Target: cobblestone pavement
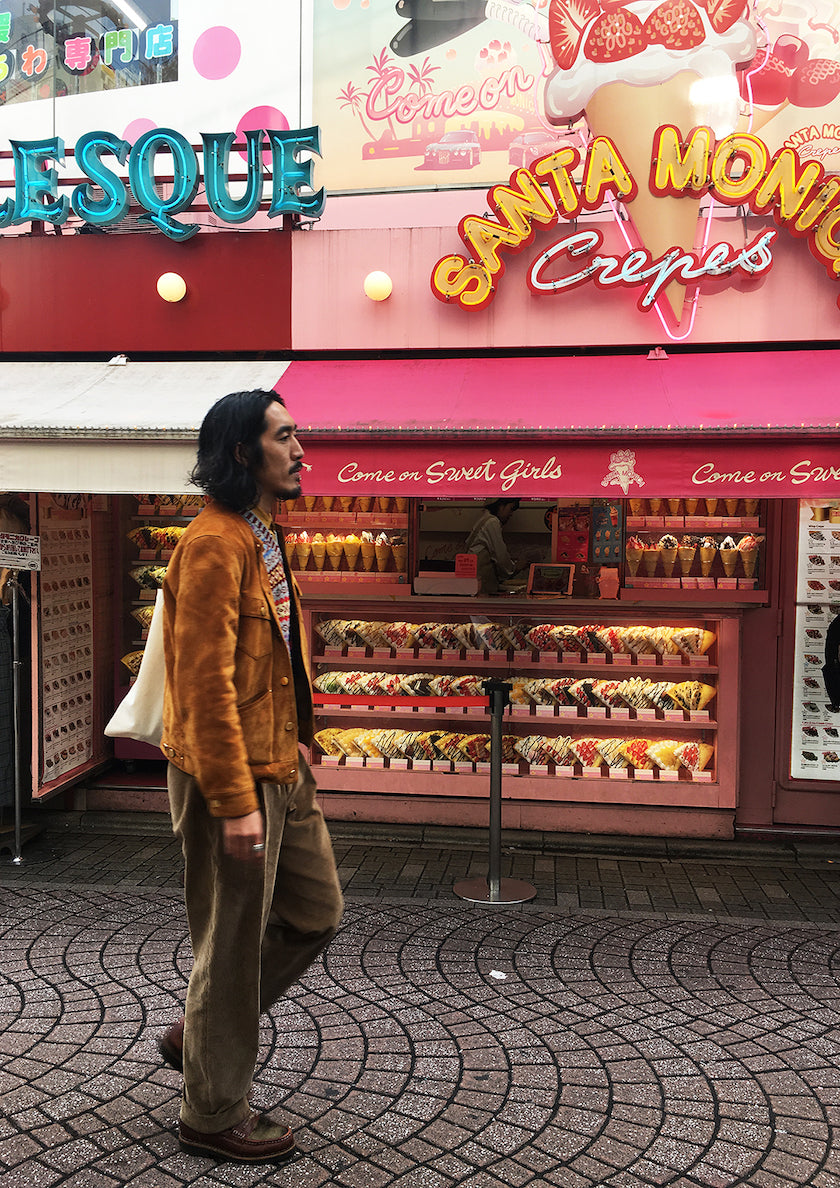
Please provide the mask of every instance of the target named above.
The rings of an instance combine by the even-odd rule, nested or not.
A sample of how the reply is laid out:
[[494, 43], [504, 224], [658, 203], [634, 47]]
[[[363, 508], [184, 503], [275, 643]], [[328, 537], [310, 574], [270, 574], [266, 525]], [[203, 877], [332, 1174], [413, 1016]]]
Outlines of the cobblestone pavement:
[[175, 1138], [181, 1078], [160, 1063], [153, 1040], [180, 1010], [190, 962], [176, 849], [165, 831], [119, 834], [56, 827], [27, 844], [20, 867], [0, 853], [0, 1188], [48, 1186], [174, 1188], [187, 1184], [359, 1188], [515, 1188], [530, 1186], [637, 1188], [653, 1185], [840, 1188], [840, 887], [832, 849], [684, 847], [681, 856], [629, 842], [561, 853], [505, 845], [503, 874], [532, 880], [539, 894], [522, 907], [474, 906], [452, 895], [452, 879], [487, 871], [484, 849], [425, 831], [387, 841], [342, 828], [333, 830], [348, 901], [344, 926], [322, 959], [264, 1022], [253, 1100], [261, 1108], [275, 1107], [296, 1129], [301, 1154], [282, 1168], [243, 1168], [183, 1154]]

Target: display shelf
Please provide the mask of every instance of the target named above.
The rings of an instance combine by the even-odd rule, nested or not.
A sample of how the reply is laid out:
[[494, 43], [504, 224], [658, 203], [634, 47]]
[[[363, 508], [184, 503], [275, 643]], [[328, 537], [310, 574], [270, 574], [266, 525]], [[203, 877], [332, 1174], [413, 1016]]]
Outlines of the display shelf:
[[[676, 656], [522, 650], [512, 646], [506, 650], [384, 647], [327, 644], [315, 631], [312, 659], [315, 678], [357, 671], [374, 674], [451, 673], [516, 680], [546, 680], [531, 695], [566, 697], [564, 686], [551, 687], [558, 679], [644, 682], [642, 696], [660, 699], [664, 692], [646, 686], [698, 682], [691, 695], [711, 684], [716, 694], [703, 710], [643, 706], [541, 705], [516, 701], [507, 707], [502, 733], [538, 756], [531, 762], [523, 755], [503, 765], [506, 797], [587, 801], [595, 797], [613, 799], [613, 789], [636, 788], [645, 803], [694, 805], [698, 789], [716, 808], [734, 801], [734, 785], [721, 763], [720, 745], [730, 746], [731, 723], [717, 721], [732, 693], [729, 666], [738, 624], [711, 614], [700, 624], [670, 615], [670, 626], [714, 631], [715, 638], [708, 653]], [[409, 731], [404, 753], [392, 769], [391, 756], [399, 753], [400, 737], [379, 738], [387, 748], [381, 757], [323, 755], [314, 747], [313, 761], [323, 787], [347, 789], [351, 773], [363, 768], [370, 781], [369, 792], [388, 791], [395, 771], [400, 773], [399, 787], [427, 796], [426, 775], [447, 775], [470, 796], [470, 781], [480, 777], [487, 789], [482, 763], [456, 762], [453, 757], [417, 762], [417, 746], [434, 748], [434, 734], [488, 735], [490, 714], [420, 705], [406, 713], [390, 709], [379, 697], [376, 705], [365, 705], [364, 696], [350, 689], [343, 704], [336, 689], [331, 703], [316, 705], [316, 722], [331, 747], [339, 731], [345, 748], [356, 749], [360, 738], [368, 751], [378, 749], [370, 730]], [[585, 753], [587, 738], [602, 740], [605, 755], [620, 741], [644, 739], [673, 769], [611, 766], [595, 751], [597, 763], [588, 768], [570, 754], [559, 765], [546, 760], [552, 749], [562, 756], [570, 744]], [[471, 622], [502, 626], [489, 615], [443, 614], [437, 621], [418, 616], [409, 602], [403, 618], [380, 607], [354, 620], [337, 620], [329, 632], [382, 622], [435, 623], [443, 636], [451, 637]], [[584, 627], [593, 634], [602, 627], [621, 628], [621, 610], [601, 605], [595, 625], [589, 605], [585, 623], [573, 623], [560, 606], [549, 619], [543, 606], [526, 620], [522, 613], [502, 617], [509, 628], [553, 624], [559, 634]], [[666, 622], [638, 626], [638, 620], [626, 620], [635, 632], [651, 631], [663, 649], [667, 644]], [[676, 766], [680, 754], [688, 765], [695, 756], [685, 750], [689, 743], [706, 752], [703, 771]], [[333, 614], [312, 612], [312, 627]], [[448, 751], [462, 747], [458, 739], [444, 742]], [[362, 628], [362, 635], [381, 633], [382, 627]], [[412, 734], [420, 731], [421, 744]]]

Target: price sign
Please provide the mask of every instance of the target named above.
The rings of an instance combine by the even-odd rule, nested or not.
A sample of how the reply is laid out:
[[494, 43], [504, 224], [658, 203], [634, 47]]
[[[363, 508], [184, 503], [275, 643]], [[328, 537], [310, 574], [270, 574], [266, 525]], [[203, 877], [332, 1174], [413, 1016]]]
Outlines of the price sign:
[[0, 566], [16, 569], [31, 570], [41, 570], [40, 537], [20, 534], [0, 533]]

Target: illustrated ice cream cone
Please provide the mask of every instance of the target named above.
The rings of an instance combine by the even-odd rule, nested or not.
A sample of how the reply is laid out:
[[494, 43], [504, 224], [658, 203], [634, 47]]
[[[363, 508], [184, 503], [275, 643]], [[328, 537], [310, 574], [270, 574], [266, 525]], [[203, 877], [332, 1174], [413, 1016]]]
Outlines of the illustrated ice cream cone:
[[331, 567], [336, 571], [340, 566], [341, 560], [344, 554], [343, 542], [342, 538], [333, 534], [328, 534], [326, 541], [326, 552], [330, 562]]
[[710, 575], [715, 557], [718, 551], [715, 544], [701, 544], [700, 548], [701, 572], [702, 576], [707, 577]]
[[390, 559], [392, 555], [392, 549], [390, 543], [383, 532], [376, 538], [375, 545], [375, 554], [377, 567], [380, 572], [385, 572], [388, 568]]
[[299, 570], [305, 570], [311, 553], [311, 543], [308, 535], [305, 531], [299, 534], [295, 546], [295, 555]]
[[714, 515], [717, 508], [718, 499], [714, 498], [707, 498], [705, 500], [707, 514], [711, 516]]
[[363, 567], [365, 571], [369, 571], [373, 569], [376, 559], [376, 553], [374, 540], [371, 532], [363, 532], [361, 536], [361, 551]]
[[[637, 197], [625, 204], [639, 244], [648, 250], [655, 261], [676, 246], [688, 253], [693, 249], [698, 226], [700, 199], [685, 193], [678, 197], [653, 195], [647, 184], [651, 169], [651, 149], [657, 129], [665, 122], [676, 126], [685, 137], [694, 128], [709, 122], [692, 98], [692, 87], [696, 95], [703, 85], [699, 73], [685, 69], [667, 80], [644, 86], [617, 81], [600, 86], [586, 103], [585, 114], [592, 135], [608, 137], [618, 148], [631, 176], [639, 181]], [[664, 297], [677, 324], [681, 321], [686, 288], [675, 280], [664, 289]]]
[[651, 549], [645, 549], [643, 553], [642, 562], [644, 570], [647, 576], [654, 576], [659, 559], [659, 551], [656, 547]]
[[688, 577], [693, 566], [697, 550], [696, 546], [680, 546], [677, 551], [682, 577]]
[[696, 513], [699, 500], [695, 498], [688, 498], [684, 500], [685, 514], [692, 517]]
[[358, 506], [358, 510], [365, 513], [371, 510], [373, 502], [373, 497], [367, 496], [357, 496]]
[[347, 565], [348, 570], [353, 571], [357, 565], [361, 547], [361, 541], [359, 537], [354, 534], [350, 534], [344, 537], [343, 546], [343, 550]]
[[313, 537], [311, 542], [312, 554], [316, 569], [319, 571], [323, 570], [326, 557], [326, 541], [322, 535], [319, 533]]
[[739, 502], [739, 499], [726, 499], [724, 502], [727, 513], [730, 516], [735, 516]]

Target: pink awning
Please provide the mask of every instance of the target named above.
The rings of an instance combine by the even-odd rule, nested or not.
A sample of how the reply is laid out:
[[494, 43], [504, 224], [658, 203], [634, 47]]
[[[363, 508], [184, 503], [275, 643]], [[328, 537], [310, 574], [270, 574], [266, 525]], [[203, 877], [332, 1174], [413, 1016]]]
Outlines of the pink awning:
[[650, 360], [646, 355], [561, 358], [535, 357], [293, 361], [277, 385], [299, 425], [307, 453], [306, 491], [313, 494], [383, 493], [425, 497], [484, 498], [504, 493], [529, 498], [656, 496], [840, 497], [840, 407], [837, 351], [777, 351], [680, 355]]
[[384, 433], [390, 436], [412, 435], [509, 434], [546, 437], [610, 433], [767, 433], [787, 437], [820, 433], [840, 434], [840, 351], [796, 350], [790, 351], [673, 354], [663, 359], [650, 359], [644, 354], [630, 356], [423, 358], [293, 361], [277, 385], [304, 432], [319, 435]]

